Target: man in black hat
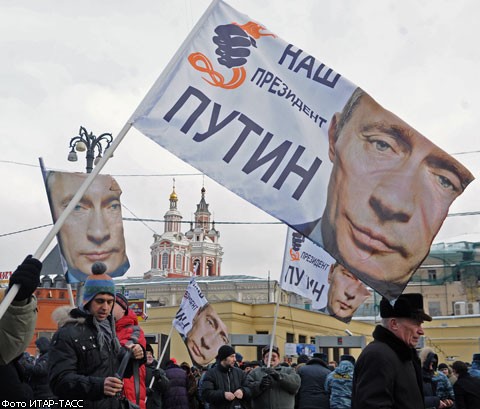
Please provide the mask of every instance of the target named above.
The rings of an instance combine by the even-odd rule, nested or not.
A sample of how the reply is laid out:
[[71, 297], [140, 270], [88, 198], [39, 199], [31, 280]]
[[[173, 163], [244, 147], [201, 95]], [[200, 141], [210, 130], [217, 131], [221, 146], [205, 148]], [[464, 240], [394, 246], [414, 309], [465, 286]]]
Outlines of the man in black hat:
[[423, 333], [422, 322], [433, 319], [423, 311], [423, 298], [421, 294], [401, 294], [393, 305], [383, 297], [380, 303], [380, 314], [382, 318], [382, 323], [376, 327], [373, 333], [374, 341], [367, 346], [361, 353], [355, 366], [352, 400], [352, 409], [368, 409], [376, 407], [386, 408], [419, 409], [424, 409], [421, 368], [415, 347]]
[[235, 366], [236, 360], [236, 354], [234, 348], [229, 345], [223, 345], [218, 350], [215, 367], [208, 370], [202, 382], [201, 387], [200, 394], [203, 400], [210, 404], [210, 409], [221, 409], [225, 408], [238, 409], [250, 407], [244, 403], [249, 401], [251, 396], [250, 388], [247, 386], [246, 373]]

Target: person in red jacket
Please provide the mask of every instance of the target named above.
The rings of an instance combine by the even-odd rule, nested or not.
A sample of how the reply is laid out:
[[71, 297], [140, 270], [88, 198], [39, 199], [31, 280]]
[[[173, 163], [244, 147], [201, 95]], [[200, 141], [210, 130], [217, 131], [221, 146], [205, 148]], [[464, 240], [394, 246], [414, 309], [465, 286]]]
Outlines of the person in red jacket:
[[123, 294], [116, 293], [113, 313], [115, 320], [116, 334], [122, 346], [130, 344], [134, 344], [132, 351], [136, 359], [133, 366], [133, 376], [129, 378], [124, 378], [124, 395], [130, 401], [139, 405], [141, 409], [146, 409], [145, 398], [146, 400], [146, 386], [145, 384], [146, 370], [145, 366], [146, 358], [145, 350], [146, 346], [146, 341], [143, 330], [140, 328], [136, 314], [128, 306], [128, 302]]

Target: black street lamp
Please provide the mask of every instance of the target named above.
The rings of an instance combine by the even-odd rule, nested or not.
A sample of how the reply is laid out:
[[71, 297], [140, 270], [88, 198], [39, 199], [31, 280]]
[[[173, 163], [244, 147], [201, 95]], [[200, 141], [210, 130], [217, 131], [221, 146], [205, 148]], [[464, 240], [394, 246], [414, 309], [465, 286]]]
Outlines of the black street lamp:
[[[93, 165], [96, 165], [101, 158], [104, 150], [108, 149], [113, 139], [112, 134], [110, 133], [104, 133], [96, 137], [91, 131], [90, 133], [82, 126], [80, 126], [79, 135], [74, 137], [70, 141], [70, 147], [71, 149], [68, 156], [68, 161], [77, 161], [78, 159], [76, 151], [81, 152], [86, 151], [86, 172], [91, 173], [93, 169]], [[105, 148], [102, 147], [102, 142], [107, 144]], [[95, 158], [95, 149], [99, 152]]]

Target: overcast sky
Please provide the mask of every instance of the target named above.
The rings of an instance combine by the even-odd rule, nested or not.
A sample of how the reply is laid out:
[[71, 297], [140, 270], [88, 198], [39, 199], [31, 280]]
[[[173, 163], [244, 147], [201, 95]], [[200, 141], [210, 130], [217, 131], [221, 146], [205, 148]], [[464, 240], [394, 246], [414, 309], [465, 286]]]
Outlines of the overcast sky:
[[[0, 119], [0, 188], [2, 192], [0, 234], [0, 271], [12, 270], [29, 253], [34, 253], [51, 227], [46, 227], [17, 234], [5, 234], [52, 223], [37, 158], [42, 157], [48, 169], [84, 171], [86, 158], [80, 153], [78, 163], [67, 162], [68, 143], [82, 125], [95, 134], [111, 132], [115, 137], [209, 4], [209, 0], [75, 1], [2, 0], [0, 4]], [[480, 3], [475, 0], [316, 0], [276, 1], [230, 0], [228, 4], [263, 24], [278, 36], [311, 54], [368, 92], [384, 107], [395, 113], [449, 153], [480, 151], [478, 124], [480, 116], [480, 50], [477, 43], [480, 36]], [[172, 189], [172, 177], [154, 175], [199, 173], [132, 128], [102, 172], [115, 175], [123, 190], [124, 217], [134, 217], [126, 208], [141, 218], [162, 219], [169, 206], [168, 199]], [[286, 230], [284, 225], [218, 225], [224, 250], [223, 274], [243, 274], [279, 278]], [[184, 220], [190, 220], [200, 198], [200, 188], [205, 184], [207, 201], [217, 222], [275, 222], [273, 218], [233, 194], [210, 179], [193, 175], [176, 177], [176, 190]], [[139, 276], [149, 269], [153, 231], [163, 233], [163, 223], [125, 221], [125, 234], [131, 267], [126, 276]], [[473, 236], [480, 232], [480, 216], [448, 217], [435, 241]], [[480, 181], [475, 180], [450, 208], [451, 213], [479, 211]], [[480, 157], [478, 152], [455, 156], [479, 179]]]

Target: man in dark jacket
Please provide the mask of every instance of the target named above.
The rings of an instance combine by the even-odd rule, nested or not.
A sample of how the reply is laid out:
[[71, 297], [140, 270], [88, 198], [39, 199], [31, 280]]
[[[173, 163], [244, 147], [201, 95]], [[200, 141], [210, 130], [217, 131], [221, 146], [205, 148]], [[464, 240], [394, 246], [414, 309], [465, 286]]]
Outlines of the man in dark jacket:
[[54, 399], [55, 396], [50, 389], [48, 375], [48, 360], [50, 345], [50, 340], [46, 337], [40, 337], [34, 342], [38, 351], [38, 355], [30, 371], [30, 384], [33, 390], [35, 399]]
[[251, 397], [250, 389], [247, 385], [246, 375], [245, 372], [235, 366], [236, 360], [236, 354], [234, 348], [228, 345], [223, 345], [218, 350], [215, 366], [207, 371], [202, 383], [200, 394], [205, 401], [210, 404], [210, 409], [235, 409], [248, 408], [248, 402]]
[[424, 333], [422, 326], [423, 321], [433, 319], [423, 311], [423, 298], [421, 294], [401, 294], [393, 305], [383, 297], [380, 303], [380, 314], [382, 318], [382, 325], [378, 325], [373, 332], [374, 341], [363, 350], [356, 363], [353, 382], [352, 409], [390, 408], [415, 409], [424, 409], [422, 379], [420, 362], [415, 349], [419, 339]]
[[296, 408], [301, 409], [329, 409], [329, 398], [324, 386], [327, 377], [331, 372], [328, 368], [326, 362], [318, 357], [319, 355], [315, 354], [313, 358], [309, 360], [297, 370], [297, 372], [301, 379], [301, 383], [299, 391], [296, 396], [297, 400]]
[[452, 370], [458, 379], [453, 386], [456, 400], [456, 409], [476, 409], [480, 408], [480, 378], [471, 376], [468, 371], [467, 365], [461, 361], [457, 361], [452, 364]]
[[[426, 347], [421, 350], [419, 355], [422, 366], [423, 389], [425, 406], [427, 409], [431, 408], [436, 409], [443, 409], [452, 408], [454, 405], [454, 391], [447, 377], [443, 373], [437, 372], [438, 356], [431, 348]], [[451, 393], [447, 392], [451, 389]]]
[[[146, 348], [146, 357], [147, 361], [145, 365], [146, 371], [146, 376], [145, 381], [147, 398], [146, 407], [148, 409], [162, 409], [162, 394], [168, 389], [169, 381], [164, 370], [158, 367], [158, 361], [154, 357], [153, 349], [151, 345], [147, 343]], [[150, 386], [153, 377], [155, 378], [151, 388]]]
[[[88, 277], [84, 285], [83, 306], [69, 311], [68, 316], [63, 318], [63, 324], [53, 337], [49, 357], [49, 375], [51, 391], [61, 399], [83, 399], [83, 407], [100, 409], [107, 408], [120, 408], [120, 401], [115, 397], [122, 391], [123, 383], [116, 374], [122, 357], [131, 346], [121, 347], [116, 335], [114, 320], [111, 314], [115, 300], [115, 287], [113, 281], [109, 275], [105, 274], [106, 268], [103, 263], [95, 263], [92, 268], [93, 274]], [[123, 375], [128, 378], [132, 375], [131, 361]], [[142, 358], [137, 356], [138, 352], [132, 351], [133, 358]]]

